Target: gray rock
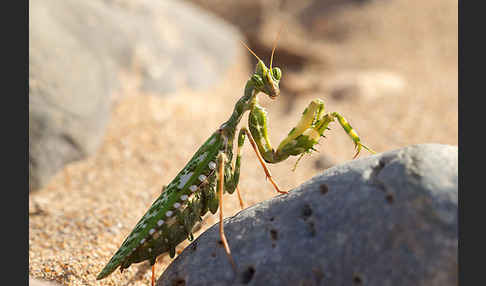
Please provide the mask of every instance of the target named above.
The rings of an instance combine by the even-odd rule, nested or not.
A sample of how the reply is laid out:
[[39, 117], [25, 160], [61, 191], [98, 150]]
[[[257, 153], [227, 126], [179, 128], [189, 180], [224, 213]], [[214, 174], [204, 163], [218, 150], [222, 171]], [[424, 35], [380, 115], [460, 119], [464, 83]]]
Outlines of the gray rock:
[[120, 85], [118, 75], [121, 70], [131, 70], [142, 75], [141, 89], [159, 94], [166, 94], [183, 88], [202, 89], [219, 82], [235, 59], [240, 46], [236, 40], [240, 36], [235, 29], [195, 8], [178, 1], [162, 1], [146, 0], [129, 3], [120, 1], [40, 0], [31, 0], [29, 5], [29, 182], [31, 191], [46, 184], [50, 178], [66, 164], [92, 154], [100, 144], [109, 118], [111, 104], [110, 97], [112, 91]]
[[356, 160], [330, 168], [289, 193], [258, 204], [242, 211], [235, 216], [225, 220], [225, 231], [238, 271], [234, 273], [220, 242], [217, 224], [210, 228], [183, 251], [164, 272], [156, 285], [394, 285], [458, 285], [458, 222], [457, 218], [458, 202], [458, 160], [457, 147], [435, 144], [421, 144]]
[[366, 71], [360, 70], [350, 70], [337, 73], [337, 74], [326, 80], [326, 83], [321, 84], [323, 90], [327, 90], [333, 99], [338, 100], [346, 100], [359, 97], [374, 98], [382, 96], [396, 96], [404, 94], [404, 91], [407, 85], [405, 79], [399, 74], [387, 71], [371, 70]]
[[63, 1], [38, 1], [34, 0], [29, 2], [29, 136], [29, 179], [30, 189], [36, 189], [42, 186], [58, 171], [67, 163], [81, 158], [95, 151], [100, 143], [109, 116], [109, 93], [113, 84], [112, 76], [114, 72], [113, 67], [103, 63], [102, 58], [87, 47], [88, 43], [80, 39], [73, 31], [79, 24], [78, 14], [67, 13], [69, 4], [57, 5]]
[[198, 89], [203, 89], [220, 82], [226, 74], [229, 67], [235, 63], [236, 56], [243, 46], [237, 41], [243, 37], [234, 27], [211, 15], [206, 11], [180, 1], [164, 1], [144, 0], [133, 2], [131, 17], [135, 20], [132, 26], [134, 30], [130, 38], [137, 41], [134, 47], [133, 61], [143, 77], [142, 89], [161, 94], [170, 93], [183, 88]]

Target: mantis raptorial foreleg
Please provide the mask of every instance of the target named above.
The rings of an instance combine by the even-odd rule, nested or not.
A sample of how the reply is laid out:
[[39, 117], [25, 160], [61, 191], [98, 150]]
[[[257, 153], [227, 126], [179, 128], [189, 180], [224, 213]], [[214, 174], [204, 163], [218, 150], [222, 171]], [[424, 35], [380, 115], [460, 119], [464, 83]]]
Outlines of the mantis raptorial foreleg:
[[358, 135], [348, 122], [343, 116], [336, 112], [333, 112], [329, 115], [335, 118], [353, 141], [355, 145], [356, 152], [354, 156], [353, 155], [353, 159], [357, 157], [360, 153], [361, 149], [363, 148], [370, 152], [371, 153], [377, 153], [365, 145], [361, 144], [360, 139]]
[[249, 119], [249, 128], [254, 138], [259, 151], [264, 159], [268, 163], [277, 163], [286, 159], [290, 156], [302, 155], [313, 150], [315, 145], [328, 127], [328, 125], [336, 119], [353, 141], [357, 150], [355, 157], [359, 154], [362, 147], [373, 153], [375, 152], [360, 143], [360, 138], [348, 122], [338, 112], [328, 113], [324, 113], [324, 105], [323, 101], [319, 99], [314, 99], [304, 111], [300, 120], [296, 126], [292, 128], [287, 137], [283, 139], [276, 150], [272, 147], [268, 136], [267, 125], [267, 116], [265, 110], [256, 103], [250, 112]]

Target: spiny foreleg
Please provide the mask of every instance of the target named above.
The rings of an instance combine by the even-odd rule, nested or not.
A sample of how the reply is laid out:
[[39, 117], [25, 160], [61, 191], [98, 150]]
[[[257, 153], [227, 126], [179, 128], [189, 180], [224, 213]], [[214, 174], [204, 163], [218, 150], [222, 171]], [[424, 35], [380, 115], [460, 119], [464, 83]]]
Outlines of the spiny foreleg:
[[343, 116], [336, 112], [332, 112], [330, 115], [336, 119], [348, 135], [353, 141], [355, 145], [356, 153], [352, 158], [356, 158], [360, 153], [362, 147], [371, 153], [377, 153], [374, 151], [360, 142], [360, 138], [357, 133]]
[[357, 150], [355, 157], [359, 154], [362, 147], [374, 154], [374, 151], [361, 144], [359, 137], [346, 120], [339, 114], [335, 112], [331, 113], [324, 113], [324, 105], [323, 101], [319, 99], [314, 99], [304, 111], [300, 120], [298, 123], [281, 142], [276, 150], [272, 147], [268, 136], [267, 123], [267, 116], [265, 110], [256, 103], [249, 114], [249, 129], [255, 140], [259, 150], [262, 156], [267, 163], [277, 163], [286, 159], [290, 156], [302, 155], [311, 152], [326, 129], [328, 129], [328, 125], [336, 119], [353, 141]]

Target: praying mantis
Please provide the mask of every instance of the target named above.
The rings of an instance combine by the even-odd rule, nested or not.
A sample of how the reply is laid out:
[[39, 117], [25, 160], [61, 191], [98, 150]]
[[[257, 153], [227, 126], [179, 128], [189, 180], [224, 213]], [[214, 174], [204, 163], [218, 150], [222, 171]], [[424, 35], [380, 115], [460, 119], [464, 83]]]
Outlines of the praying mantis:
[[[300, 120], [275, 149], [271, 145], [268, 135], [267, 116], [266, 111], [258, 103], [257, 94], [263, 94], [272, 99], [278, 98], [280, 94], [279, 84], [282, 77], [281, 69], [272, 65], [276, 45], [275, 41], [272, 51], [269, 67], [247, 46], [243, 44], [258, 60], [255, 70], [246, 84], [243, 95], [236, 103], [229, 119], [216, 129], [173, 180], [165, 187], [161, 195], [157, 198], [101, 272], [97, 275], [97, 280], [105, 278], [118, 268], [122, 271], [132, 264], [148, 260], [152, 266], [152, 286], [154, 285], [154, 265], [158, 255], [168, 252], [172, 259], [175, 255], [175, 247], [186, 239], [193, 240], [192, 232], [195, 225], [209, 211], [214, 215], [219, 208], [219, 230], [221, 241], [233, 269], [237, 270], [224, 231], [222, 206], [224, 192], [231, 194], [236, 190], [242, 207], [238, 186], [242, 156], [240, 151], [247, 137], [256, 154], [267, 178], [278, 193], [288, 193], [279, 189], [265, 163], [275, 164], [283, 161], [292, 156], [302, 156], [313, 151], [316, 144], [331, 122], [337, 121], [354, 143], [356, 152], [353, 158], [357, 157], [363, 148], [372, 153], [376, 153], [361, 143], [360, 138], [345, 118], [337, 112], [324, 113], [324, 102], [320, 99], [313, 100], [303, 112]], [[238, 130], [236, 157], [233, 165], [233, 147], [238, 126], [243, 116], [248, 111], [248, 128], [243, 127]]]

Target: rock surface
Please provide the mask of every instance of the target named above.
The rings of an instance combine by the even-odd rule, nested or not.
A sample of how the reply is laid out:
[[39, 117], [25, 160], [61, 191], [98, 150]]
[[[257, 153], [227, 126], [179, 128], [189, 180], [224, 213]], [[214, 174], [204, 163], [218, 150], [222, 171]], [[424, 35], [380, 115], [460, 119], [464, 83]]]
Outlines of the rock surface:
[[202, 234], [178, 256], [159, 279], [156, 285], [426, 285], [458, 285], [458, 262], [457, 258], [458, 240], [458, 159], [457, 147], [437, 144], [421, 144], [383, 153], [332, 167], [289, 193], [251, 207], [225, 220], [225, 232], [239, 272], [235, 275], [220, 242], [217, 224]]
[[234, 61], [236, 54], [241, 48], [236, 40], [240, 36], [235, 29], [197, 9], [177, 1], [161, 1], [146, 0], [131, 4], [126, 2], [64, 0], [50, 1], [34, 0], [29, 2], [29, 180], [30, 190], [41, 188], [66, 164], [93, 154], [101, 143], [110, 116], [112, 92], [120, 87], [120, 72], [131, 71], [141, 77], [140, 86], [142, 90], [160, 95], [185, 89], [203, 89], [217, 83]]

